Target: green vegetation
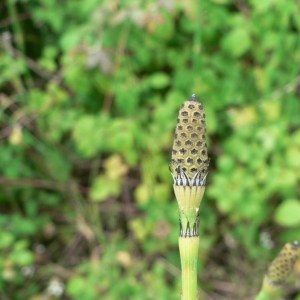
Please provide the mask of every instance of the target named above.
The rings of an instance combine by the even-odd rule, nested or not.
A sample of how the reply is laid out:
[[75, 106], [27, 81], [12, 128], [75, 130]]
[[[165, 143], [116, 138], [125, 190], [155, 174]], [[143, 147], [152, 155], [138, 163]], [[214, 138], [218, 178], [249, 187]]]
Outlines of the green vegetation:
[[[200, 299], [248, 299], [258, 293], [267, 266], [284, 243], [300, 239], [300, 207], [298, 183], [300, 178], [300, 78], [299, 72], [300, 50], [300, 7], [297, 1], [265, 0], [137, 1], [92, 0], [78, 1], [38, 0], [5, 0], [0, 3], [0, 186], [0, 298], [6, 300], [70, 300], [126, 300], [179, 299], [181, 291], [177, 204], [172, 189], [172, 179], [168, 169], [177, 114], [181, 103], [194, 92], [206, 108], [208, 151], [211, 162], [206, 184], [207, 188], [201, 207], [198, 277]], [[281, 296], [284, 300], [300, 299], [300, 294], [291, 280]]]

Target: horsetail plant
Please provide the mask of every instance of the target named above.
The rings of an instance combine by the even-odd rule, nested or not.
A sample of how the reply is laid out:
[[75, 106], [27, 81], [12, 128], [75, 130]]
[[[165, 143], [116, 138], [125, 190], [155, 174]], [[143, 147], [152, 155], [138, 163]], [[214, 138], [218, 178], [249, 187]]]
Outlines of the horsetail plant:
[[291, 243], [286, 243], [282, 250], [270, 265], [264, 278], [263, 281], [261, 290], [255, 299], [256, 300], [267, 300], [274, 299], [274, 295], [282, 286], [292, 272], [294, 268], [296, 262], [299, 257], [299, 251], [300, 253], [299, 242], [295, 241]]
[[170, 165], [170, 169], [174, 182], [173, 186], [176, 198], [178, 203], [180, 232], [179, 233], [179, 248], [182, 272], [182, 300], [197, 300], [197, 261], [199, 245], [200, 241], [198, 228], [199, 226], [199, 209], [204, 192], [209, 163], [207, 153], [205, 113], [203, 106], [196, 98], [194, 93], [190, 99], [184, 102], [180, 108], [175, 131], [172, 153], [172, 159]]

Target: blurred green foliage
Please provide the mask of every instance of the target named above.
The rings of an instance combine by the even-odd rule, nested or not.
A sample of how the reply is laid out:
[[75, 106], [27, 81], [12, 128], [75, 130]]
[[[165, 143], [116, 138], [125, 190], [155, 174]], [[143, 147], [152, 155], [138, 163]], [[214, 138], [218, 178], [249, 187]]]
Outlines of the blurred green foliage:
[[[97, 299], [180, 299], [180, 265], [177, 245], [178, 227], [177, 205], [173, 193], [168, 166], [177, 113], [181, 103], [195, 93], [206, 108], [211, 164], [206, 194], [201, 209], [201, 239], [199, 273], [202, 299], [243, 299], [256, 293], [267, 265], [285, 242], [300, 238], [299, 168], [300, 164], [300, 77], [299, 73], [300, 51], [300, 7], [297, 1], [275, 0], [200, 0], [122, 1], [110, 0], [60, 1], [56, 0], [6, 0], [1, 3], [0, 86], [0, 151], [1, 155], [0, 174], [0, 292], [2, 300]], [[284, 299], [300, 299], [299, 295], [287, 293]]]

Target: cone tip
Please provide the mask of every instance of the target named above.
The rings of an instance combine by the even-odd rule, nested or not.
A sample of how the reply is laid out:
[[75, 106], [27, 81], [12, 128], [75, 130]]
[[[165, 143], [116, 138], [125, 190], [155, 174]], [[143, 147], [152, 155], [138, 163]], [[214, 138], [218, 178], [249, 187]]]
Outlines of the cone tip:
[[191, 101], [198, 101], [195, 94], [193, 93], [190, 98]]

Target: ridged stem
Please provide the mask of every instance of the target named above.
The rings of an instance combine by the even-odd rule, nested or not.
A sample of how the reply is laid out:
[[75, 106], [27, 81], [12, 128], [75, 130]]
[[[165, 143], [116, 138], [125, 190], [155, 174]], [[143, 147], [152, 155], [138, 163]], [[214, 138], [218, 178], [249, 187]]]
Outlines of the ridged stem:
[[181, 261], [182, 275], [182, 300], [197, 300], [197, 260], [200, 241], [199, 237], [179, 237], [179, 248]]
[[182, 300], [197, 300], [197, 261], [200, 241], [198, 229], [199, 223], [199, 208], [205, 188], [205, 186], [178, 186], [174, 185], [174, 189], [178, 203], [179, 209], [180, 226], [179, 247], [182, 272]]

